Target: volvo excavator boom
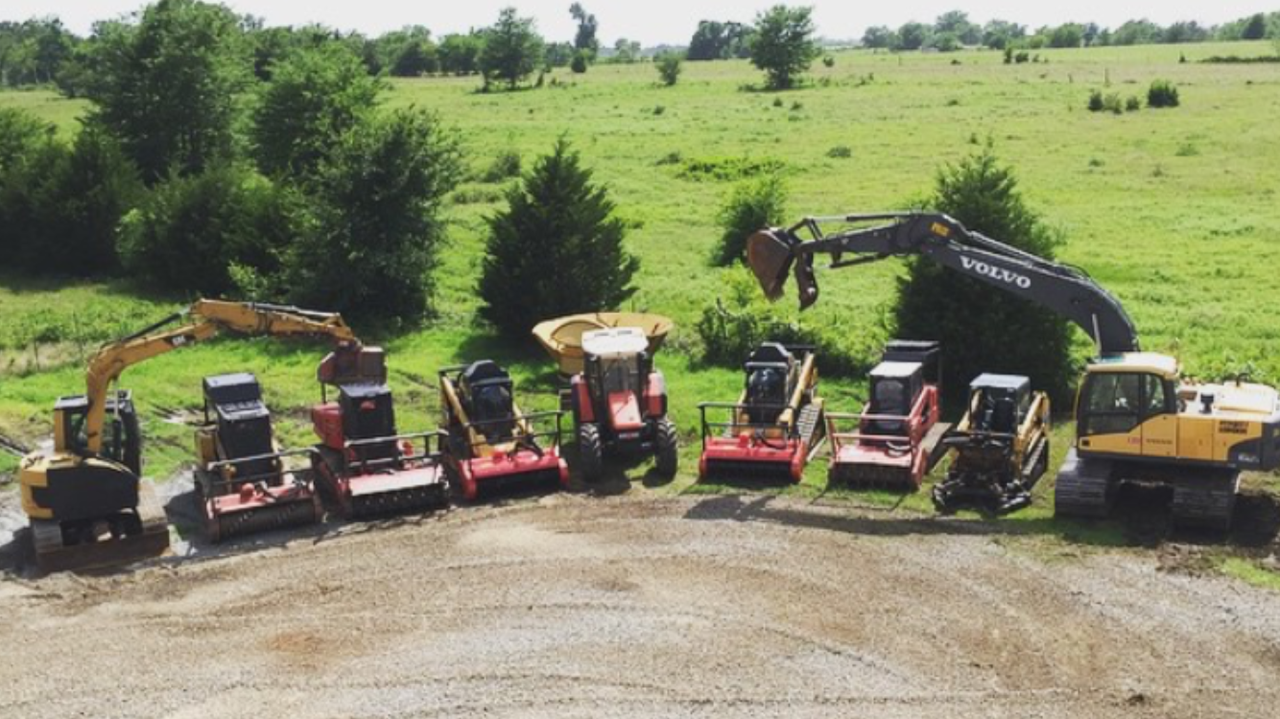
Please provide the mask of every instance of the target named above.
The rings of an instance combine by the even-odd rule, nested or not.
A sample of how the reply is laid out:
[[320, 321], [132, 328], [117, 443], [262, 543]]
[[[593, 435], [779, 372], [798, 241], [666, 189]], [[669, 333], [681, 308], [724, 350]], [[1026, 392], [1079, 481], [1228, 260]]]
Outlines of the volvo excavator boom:
[[[788, 273], [794, 268], [803, 310], [819, 299], [813, 264], [815, 254], [831, 254], [833, 269], [899, 256], [922, 255], [959, 272], [1053, 310], [1081, 327], [1096, 343], [1101, 356], [1139, 350], [1137, 331], [1118, 300], [1079, 269], [1033, 255], [970, 230], [951, 217], [939, 213], [895, 212], [807, 218], [790, 228], [761, 230], [748, 239], [748, 261], [766, 296], [775, 301], [782, 295]], [[822, 225], [841, 225], [840, 231], [825, 235]], [[807, 231], [811, 239], [801, 240], [800, 232]]]

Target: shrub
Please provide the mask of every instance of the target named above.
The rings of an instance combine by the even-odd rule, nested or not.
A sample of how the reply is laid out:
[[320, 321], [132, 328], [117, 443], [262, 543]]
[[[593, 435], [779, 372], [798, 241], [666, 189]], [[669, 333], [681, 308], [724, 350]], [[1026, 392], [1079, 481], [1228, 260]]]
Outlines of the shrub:
[[[967, 383], [983, 371], [1024, 374], [1058, 401], [1067, 400], [1074, 373], [1070, 355], [1071, 334], [1066, 321], [1057, 314], [970, 277], [954, 272], [925, 257], [910, 258], [905, 279], [900, 280], [896, 313], [897, 337], [940, 340], [946, 353], [944, 387], [949, 401], [962, 402]], [[967, 228], [1041, 257], [1051, 260], [1060, 241], [1024, 203], [1011, 170], [998, 163], [990, 147], [940, 171], [930, 205], [962, 222]]]
[[1125, 106], [1125, 110], [1129, 112], [1137, 111], [1141, 109], [1141, 100], [1136, 96], [1130, 96], [1126, 99]]
[[478, 289], [483, 305], [479, 313], [511, 338], [525, 338], [534, 324], [544, 318], [578, 312], [615, 309], [636, 292], [631, 282], [640, 262], [623, 247], [627, 224], [614, 215], [615, 207], [604, 188], [593, 184], [591, 171], [581, 166], [581, 158], [564, 138], [558, 140], [551, 154], [539, 158], [529, 175], [506, 192], [508, 207], [488, 219], [489, 233]]
[[703, 157], [686, 159], [678, 175], [683, 179], [698, 181], [730, 181], [772, 173], [781, 172], [785, 166], [784, 162], [775, 158], [725, 157]]
[[743, 182], [734, 188], [719, 213], [718, 220], [723, 232], [714, 259], [715, 265], [726, 266], [744, 259], [747, 238], [762, 228], [777, 225], [785, 221], [786, 189], [784, 182], [778, 174], [772, 173], [761, 177]]
[[483, 181], [489, 183], [500, 182], [513, 177], [518, 177], [521, 172], [521, 156], [516, 150], [504, 150], [497, 155], [481, 177]]
[[852, 157], [852, 151], [850, 147], [843, 145], [833, 147], [826, 153], [828, 158], [837, 159], [847, 159]]
[[704, 308], [695, 328], [702, 342], [703, 360], [709, 363], [732, 366], [739, 365], [756, 346], [765, 341], [777, 341], [787, 344], [816, 344], [814, 334], [803, 330], [798, 322], [778, 321], [773, 307], [764, 299], [754, 278], [746, 268], [736, 268], [725, 275], [724, 294]]
[[444, 127], [432, 113], [407, 108], [373, 120], [347, 133], [307, 189], [306, 227], [289, 252], [286, 276], [291, 297], [300, 304], [323, 307], [357, 317], [373, 317], [415, 322], [429, 313], [434, 284], [432, 276], [445, 230], [440, 216], [443, 200], [461, 175], [461, 157], [457, 131]]
[[1092, 112], [1098, 112], [1103, 110], [1105, 106], [1104, 98], [1102, 92], [1097, 90], [1091, 91], [1087, 105], [1088, 110]]
[[588, 66], [588, 58], [585, 52], [580, 51], [575, 53], [571, 61], [570, 66], [571, 71], [576, 74], [583, 74], [587, 72]]
[[656, 116], [660, 116], [664, 114], [666, 109], [664, 105], [656, 105], [652, 110], [652, 114]]
[[834, 67], [835, 63], [835, 58], [830, 55], [825, 55], [822, 60], [824, 66], [828, 68]]
[[274, 253], [292, 237], [292, 220], [283, 191], [279, 191], [269, 181], [235, 165], [220, 165], [196, 175], [174, 176], [153, 188], [137, 209], [129, 213], [122, 222], [120, 244], [121, 260], [128, 271], [151, 285], [165, 289], [215, 296], [225, 295], [234, 288], [230, 269], [233, 264], [251, 268], [264, 277], [280, 269]]
[[1180, 103], [1178, 88], [1170, 82], [1165, 80], [1156, 80], [1151, 83], [1148, 91], [1147, 100], [1148, 107], [1155, 108], [1177, 107]]
[[1029, 62], [1030, 57], [1029, 53], [1025, 51], [1021, 51], [1015, 54], [1015, 58], [1016, 64], [1021, 64]]
[[676, 85], [682, 70], [682, 58], [680, 54], [672, 52], [667, 52], [658, 56], [655, 65], [662, 83], [667, 86], [672, 86]]
[[1114, 114], [1121, 114], [1123, 111], [1123, 106], [1119, 93], [1109, 93], [1103, 100], [1103, 109]]

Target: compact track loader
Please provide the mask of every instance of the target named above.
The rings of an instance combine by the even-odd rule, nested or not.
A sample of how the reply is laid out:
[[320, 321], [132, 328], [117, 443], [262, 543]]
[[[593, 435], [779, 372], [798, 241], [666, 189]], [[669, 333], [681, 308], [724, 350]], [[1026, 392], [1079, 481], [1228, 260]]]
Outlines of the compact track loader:
[[593, 331], [583, 334], [584, 371], [571, 377], [569, 392], [570, 402], [575, 422], [581, 473], [588, 482], [597, 479], [601, 472], [605, 453], [645, 453], [654, 455], [658, 472], [667, 478], [675, 475], [678, 459], [678, 437], [675, 426], [667, 416], [667, 399], [665, 378], [653, 365], [644, 331], [630, 327]]
[[490, 360], [480, 360], [470, 364], [441, 368], [438, 375], [441, 400], [444, 456], [466, 499], [471, 500], [508, 489], [558, 485], [567, 489], [570, 480], [569, 471], [560, 451], [562, 411], [525, 413], [514, 402], [514, 389], [510, 374]]
[[216, 542], [244, 534], [318, 522], [323, 514], [321, 503], [312, 481], [310, 469], [286, 466], [290, 457], [310, 452], [282, 452], [275, 440], [270, 413], [263, 401], [261, 386], [254, 375], [246, 372], [208, 377], [203, 380], [204, 421], [195, 434], [198, 463], [195, 473], [196, 495], [204, 516], [206, 538]]
[[785, 347], [780, 343], [766, 342], [752, 352], [744, 366], [745, 388], [737, 403], [700, 403], [702, 450], [699, 466], [699, 477], [731, 480], [748, 479], [801, 481], [805, 467], [820, 448], [824, 437], [823, 400], [816, 395], [818, 378], [813, 349], [809, 347]]
[[829, 484], [859, 489], [885, 489], [893, 491], [914, 492], [920, 487], [924, 477], [941, 458], [940, 444], [947, 426], [940, 422], [940, 350], [937, 342], [895, 340], [887, 346], [881, 363], [870, 371], [869, 400], [860, 415], [827, 413], [828, 435], [831, 441], [831, 460], [828, 472]]
[[1023, 376], [982, 374], [971, 382], [967, 412], [957, 426], [943, 438], [943, 445], [952, 455], [946, 478], [934, 487], [932, 497], [938, 510], [947, 512], [963, 507], [970, 507], [998, 514], [1004, 514], [1031, 505], [1031, 490], [1047, 470], [1050, 456], [1050, 402], [1045, 392], [1031, 392], [1029, 379]]
[[[1024, 298], [1068, 318], [1095, 340], [1099, 355], [1088, 366], [1078, 391], [1075, 409], [1076, 439], [1055, 479], [1055, 515], [1104, 516], [1110, 513], [1118, 485], [1128, 481], [1160, 483], [1173, 486], [1171, 514], [1174, 524], [1224, 530], [1230, 527], [1241, 471], [1269, 471], [1280, 467], [1280, 394], [1276, 389], [1244, 380], [1202, 385], [1184, 381], [1174, 357], [1140, 351], [1137, 330], [1118, 300], [1078, 268], [1047, 260], [970, 230], [945, 214], [900, 212], [807, 218], [793, 227], [764, 229], [748, 239], [748, 262], [769, 299], [780, 297], [788, 275], [794, 268], [802, 309], [818, 301], [818, 288], [813, 265], [815, 254], [830, 254], [833, 267], [847, 267], [890, 257], [921, 255], [963, 275]], [[822, 226], [839, 226], [836, 232], [825, 234]], [[803, 230], [811, 239], [800, 239]]]
[[[431, 452], [431, 440], [440, 441], [440, 432], [398, 433], [392, 392], [388, 385], [384, 354], [379, 347], [340, 348], [323, 359], [316, 373], [322, 387], [322, 402], [311, 409], [313, 428], [320, 440], [312, 456], [312, 468], [323, 492], [344, 518], [353, 519], [421, 512], [448, 506], [449, 486], [439, 452]], [[331, 402], [328, 389], [334, 388], [338, 397]]]

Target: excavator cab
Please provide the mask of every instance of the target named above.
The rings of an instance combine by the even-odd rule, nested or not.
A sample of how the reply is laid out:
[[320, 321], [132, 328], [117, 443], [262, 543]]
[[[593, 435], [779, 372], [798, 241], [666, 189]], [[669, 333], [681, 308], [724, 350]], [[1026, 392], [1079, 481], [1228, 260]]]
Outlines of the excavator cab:
[[[104, 425], [103, 434], [102, 456], [126, 467], [136, 476], [141, 475], [141, 438], [139, 422], [133, 402], [131, 390], [120, 390], [106, 400], [107, 421]], [[88, 399], [82, 395], [58, 398], [54, 406], [55, 449], [83, 456], [89, 455], [86, 428], [89, 405]]]
[[773, 425], [787, 406], [796, 370], [795, 356], [782, 345], [777, 343], [764, 343], [751, 354], [744, 366], [746, 376], [745, 409], [750, 425]]

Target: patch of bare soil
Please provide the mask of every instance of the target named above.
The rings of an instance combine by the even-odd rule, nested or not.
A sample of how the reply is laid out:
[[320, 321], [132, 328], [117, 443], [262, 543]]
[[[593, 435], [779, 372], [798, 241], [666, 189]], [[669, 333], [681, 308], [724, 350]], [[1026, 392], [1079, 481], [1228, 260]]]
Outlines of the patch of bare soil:
[[107, 576], [0, 580], [0, 637], [11, 679], [0, 684], [0, 716], [227, 717], [636, 716], [1105, 717], [1270, 716], [1280, 695], [1280, 595], [1216, 576], [1161, 569], [1163, 556], [1134, 550], [1088, 552], [1077, 559], [1047, 563], [1001, 547], [999, 524], [893, 517], [761, 496], [655, 498], [631, 495], [605, 498], [569, 494], [376, 524], [331, 525], [214, 548], [186, 545], [178, 556]]

